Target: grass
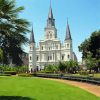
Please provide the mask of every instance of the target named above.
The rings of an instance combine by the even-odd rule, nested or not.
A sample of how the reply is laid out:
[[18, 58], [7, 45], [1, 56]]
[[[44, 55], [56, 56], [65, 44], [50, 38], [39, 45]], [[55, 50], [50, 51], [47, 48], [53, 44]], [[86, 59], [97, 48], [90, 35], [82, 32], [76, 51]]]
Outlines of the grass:
[[95, 79], [96, 78], [100, 78], [100, 73], [96, 74], [94, 74]]
[[0, 77], [0, 100], [100, 100], [100, 98], [88, 92], [76, 87], [72, 86], [62, 83], [51, 80], [47, 80], [39, 78], [23, 77], [11, 76], [7, 76], [9, 77]]

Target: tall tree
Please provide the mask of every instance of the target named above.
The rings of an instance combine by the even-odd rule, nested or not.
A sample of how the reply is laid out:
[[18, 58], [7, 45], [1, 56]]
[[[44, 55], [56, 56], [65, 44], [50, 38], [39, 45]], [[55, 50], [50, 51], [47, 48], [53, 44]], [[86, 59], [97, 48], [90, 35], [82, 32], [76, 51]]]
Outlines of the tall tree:
[[17, 15], [20, 15], [18, 14], [24, 10], [24, 6], [23, 8], [22, 6], [17, 8], [16, 5], [15, 0], [0, 0], [0, 48], [2, 48], [4, 57], [4, 63], [6, 63], [7, 65], [10, 56], [10, 59], [11, 57], [13, 63], [17, 65], [21, 65], [22, 62], [20, 57], [23, 52], [22, 48], [22, 44], [26, 43], [27, 41], [28, 43], [28, 39], [25, 36], [26, 33], [30, 31], [28, 30], [29, 22], [26, 20], [18, 17], [20, 16]]
[[[93, 59], [93, 63], [95, 61], [96, 62], [95, 66], [96, 65], [94, 69], [96, 70], [94, 71], [96, 71], [100, 70], [100, 65], [99, 67], [100, 63], [100, 31], [97, 31], [93, 32], [89, 38], [82, 43], [79, 47], [79, 51], [83, 53], [82, 54], [83, 59], [87, 61], [88, 60], [89, 60], [88, 63], [90, 61], [90, 57], [92, 61]], [[91, 54], [91, 58], [90, 55], [89, 54]]]

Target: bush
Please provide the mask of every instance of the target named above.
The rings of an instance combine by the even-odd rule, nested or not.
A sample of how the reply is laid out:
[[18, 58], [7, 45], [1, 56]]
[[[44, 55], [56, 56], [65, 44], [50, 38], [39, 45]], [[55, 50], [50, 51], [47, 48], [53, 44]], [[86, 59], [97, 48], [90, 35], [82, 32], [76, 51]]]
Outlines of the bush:
[[33, 74], [21, 73], [23, 74], [18, 74], [18, 76], [25, 77], [32, 77], [33, 75]]
[[4, 71], [4, 74], [16, 75], [16, 71]]
[[0, 76], [11, 76], [11, 74], [0, 74]]
[[79, 71], [79, 74], [82, 75], [89, 75], [89, 72], [87, 71]]

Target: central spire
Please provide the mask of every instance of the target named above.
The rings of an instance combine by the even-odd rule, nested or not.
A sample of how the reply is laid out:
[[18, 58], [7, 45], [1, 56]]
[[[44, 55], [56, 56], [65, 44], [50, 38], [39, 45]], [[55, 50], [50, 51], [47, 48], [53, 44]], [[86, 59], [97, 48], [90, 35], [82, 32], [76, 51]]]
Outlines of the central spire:
[[48, 19], [50, 18], [53, 19], [53, 16], [51, 4], [51, 0], [50, 1], [50, 6], [49, 10]]
[[48, 16], [47, 23], [47, 27], [54, 27], [55, 25], [55, 19], [53, 18], [53, 14], [51, 4], [51, 0], [50, 0], [50, 4]]

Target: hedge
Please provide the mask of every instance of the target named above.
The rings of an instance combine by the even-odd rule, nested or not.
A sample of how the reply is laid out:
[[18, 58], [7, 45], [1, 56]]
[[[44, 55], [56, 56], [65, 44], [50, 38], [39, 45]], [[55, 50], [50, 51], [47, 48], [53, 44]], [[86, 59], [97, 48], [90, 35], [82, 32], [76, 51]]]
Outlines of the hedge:
[[4, 71], [4, 74], [16, 75], [17, 74], [16, 71]]

